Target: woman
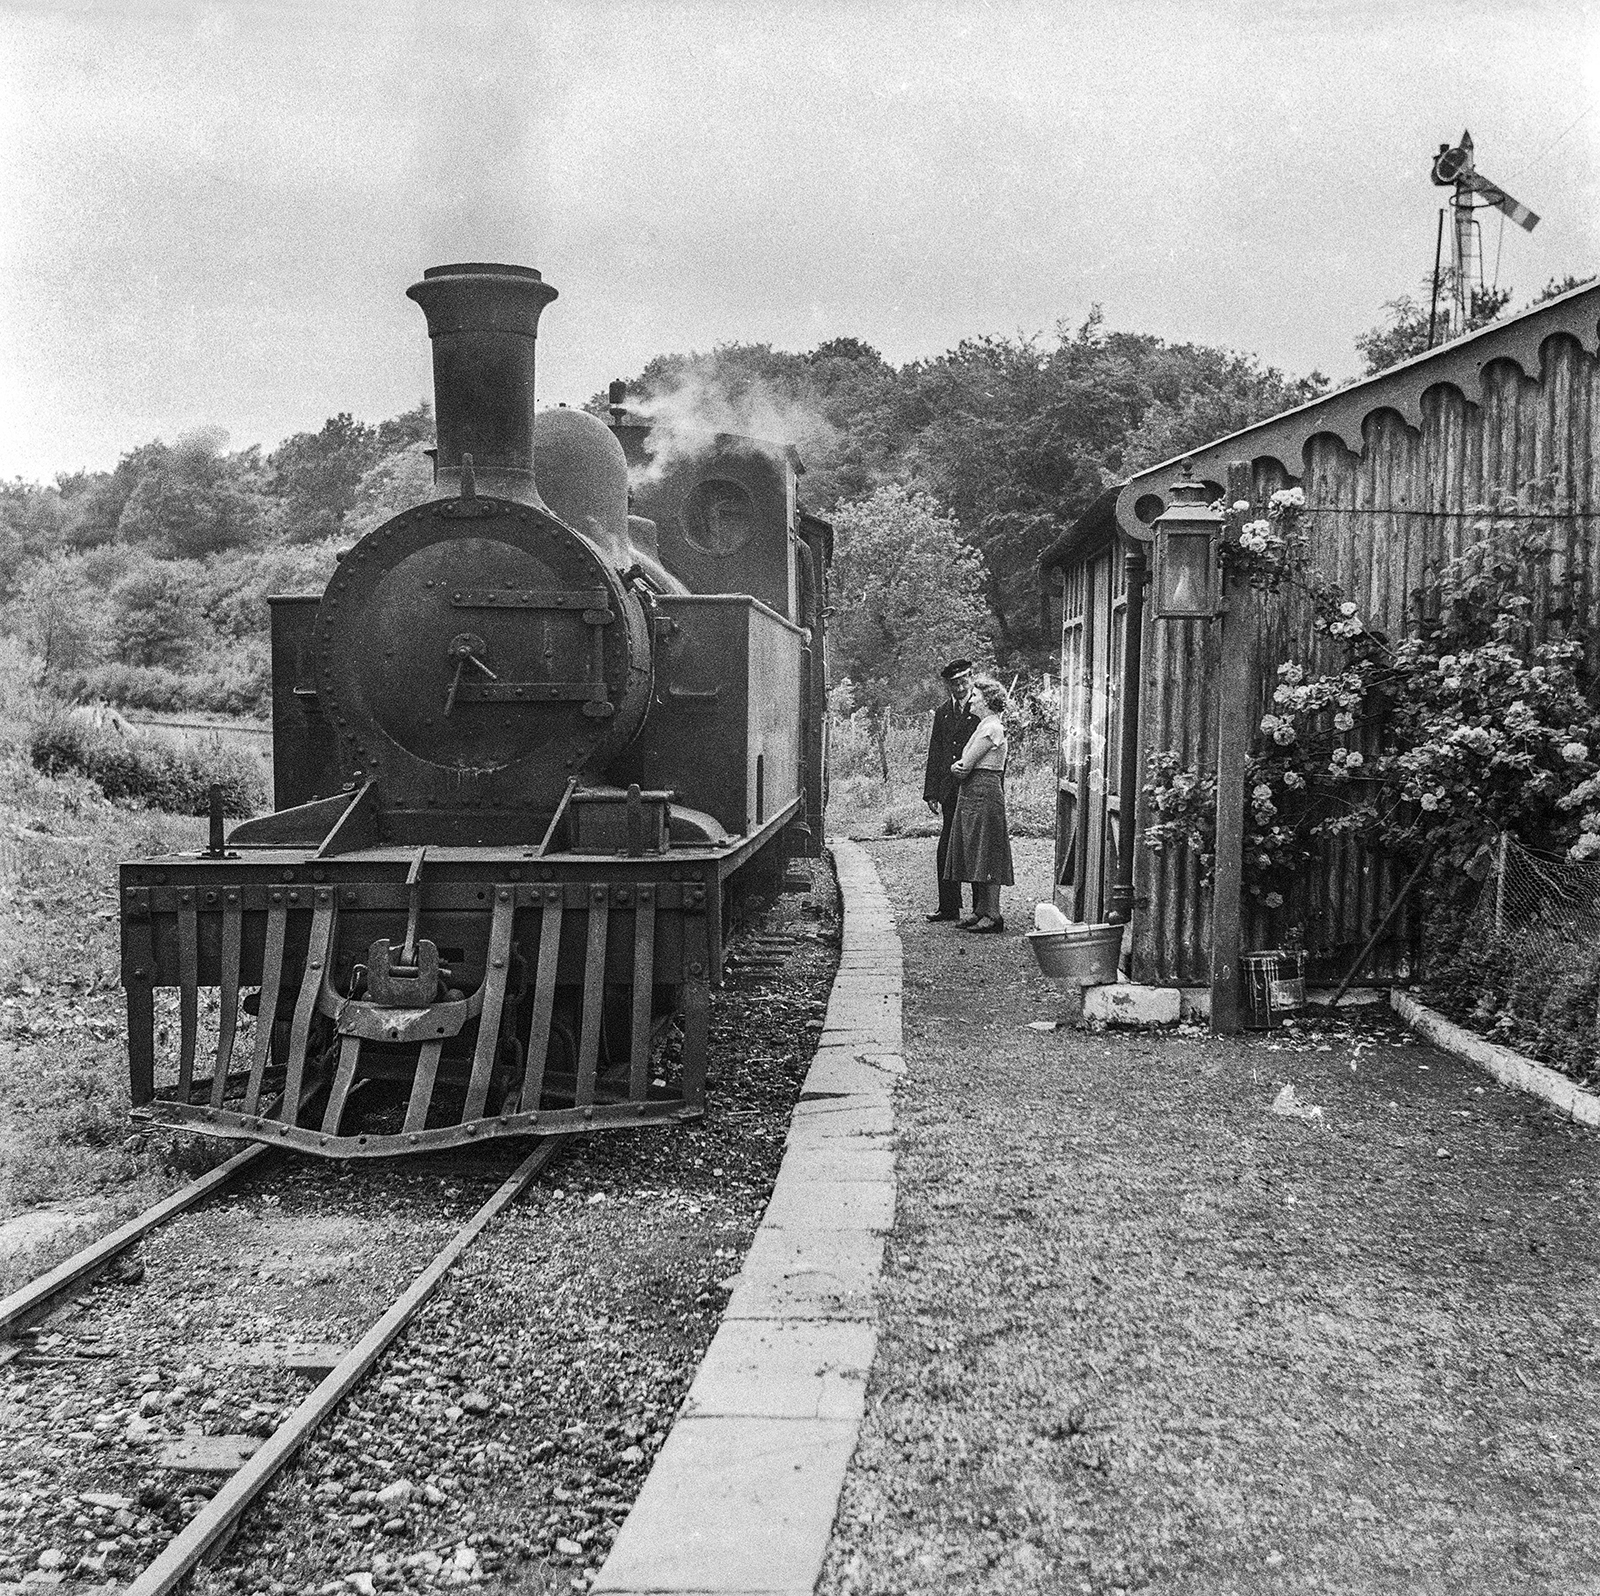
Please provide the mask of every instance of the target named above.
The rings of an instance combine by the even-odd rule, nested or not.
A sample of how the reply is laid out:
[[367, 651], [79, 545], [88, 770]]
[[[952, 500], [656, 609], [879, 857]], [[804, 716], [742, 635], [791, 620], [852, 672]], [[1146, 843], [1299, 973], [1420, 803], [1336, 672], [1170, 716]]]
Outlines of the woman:
[[980, 722], [951, 770], [960, 783], [945, 871], [947, 880], [970, 883], [974, 913], [958, 921], [959, 928], [979, 934], [999, 934], [1004, 924], [1000, 911], [1000, 888], [1015, 881], [1002, 781], [1009, 751], [1003, 716], [1010, 706], [1005, 688], [993, 678], [976, 677], [968, 692], [968, 709]]

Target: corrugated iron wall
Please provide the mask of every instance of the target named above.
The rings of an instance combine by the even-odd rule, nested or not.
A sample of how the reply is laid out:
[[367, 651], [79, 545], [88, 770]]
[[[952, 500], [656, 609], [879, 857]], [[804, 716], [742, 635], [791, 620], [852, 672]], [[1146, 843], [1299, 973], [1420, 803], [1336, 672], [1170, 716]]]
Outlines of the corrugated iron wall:
[[[1299, 478], [1307, 499], [1308, 565], [1341, 584], [1367, 621], [1396, 637], [1407, 629], [1427, 576], [1473, 541], [1492, 508], [1512, 508], [1518, 517], [1544, 511], [1536, 525], [1547, 538], [1552, 557], [1534, 581], [1535, 619], [1546, 635], [1562, 627], [1551, 601], [1570, 577], [1585, 600], [1600, 580], [1596, 490], [1600, 477], [1600, 364], [1565, 334], [1544, 343], [1540, 378], [1529, 378], [1510, 360], [1491, 361], [1482, 370], [1482, 393], [1470, 399], [1453, 386], [1436, 386], [1424, 394], [1420, 432], [1393, 410], [1375, 409], [1365, 419], [1359, 454], [1329, 433], [1311, 437], [1303, 462], [1253, 461], [1254, 493], [1258, 500]], [[1169, 750], [1208, 773], [1215, 768], [1216, 626], [1210, 622], [1148, 621], [1140, 736], [1144, 753]], [[1259, 946], [1285, 926], [1304, 920], [1314, 975], [1341, 972], [1376, 926], [1395, 887], [1392, 866], [1344, 842], [1324, 848], [1315, 876], [1304, 881], [1273, 923], [1246, 914], [1246, 946]], [[1187, 850], [1140, 850], [1136, 864], [1134, 979], [1194, 985], [1209, 980], [1210, 901]], [[1243, 618], [1258, 629], [1252, 723], [1268, 710], [1280, 662], [1294, 659], [1334, 668], [1340, 655], [1313, 631], [1310, 605], [1300, 594], [1248, 597]], [[1406, 972], [1413, 930], [1402, 918], [1368, 965], [1373, 978]]]

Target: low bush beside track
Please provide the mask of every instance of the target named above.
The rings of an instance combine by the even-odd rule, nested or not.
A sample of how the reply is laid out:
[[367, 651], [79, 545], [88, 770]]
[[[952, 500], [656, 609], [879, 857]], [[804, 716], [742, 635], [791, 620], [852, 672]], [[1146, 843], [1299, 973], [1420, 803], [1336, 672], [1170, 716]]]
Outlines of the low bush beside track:
[[76, 774], [91, 778], [109, 800], [143, 804], [175, 814], [200, 815], [208, 812], [210, 788], [218, 787], [226, 816], [245, 819], [264, 806], [266, 795], [259, 758], [219, 740], [177, 747], [96, 722], [88, 715], [59, 710], [47, 716], [34, 730], [29, 747], [33, 766], [46, 775]]

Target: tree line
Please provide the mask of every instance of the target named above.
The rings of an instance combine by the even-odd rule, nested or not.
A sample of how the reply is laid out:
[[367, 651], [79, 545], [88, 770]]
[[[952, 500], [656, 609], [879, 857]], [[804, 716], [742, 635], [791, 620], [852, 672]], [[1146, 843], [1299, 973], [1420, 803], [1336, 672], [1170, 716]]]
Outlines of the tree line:
[[66, 473], [47, 486], [17, 480], [0, 485], [0, 628], [23, 641], [47, 685], [66, 697], [106, 700], [135, 708], [253, 713], [265, 709], [269, 685], [267, 594], [320, 587], [332, 571], [336, 549], [420, 494], [431, 479], [432, 413], [426, 403], [375, 426], [342, 413], [266, 452], [257, 447], [229, 453], [222, 432], [209, 429], [131, 449], [111, 471]]

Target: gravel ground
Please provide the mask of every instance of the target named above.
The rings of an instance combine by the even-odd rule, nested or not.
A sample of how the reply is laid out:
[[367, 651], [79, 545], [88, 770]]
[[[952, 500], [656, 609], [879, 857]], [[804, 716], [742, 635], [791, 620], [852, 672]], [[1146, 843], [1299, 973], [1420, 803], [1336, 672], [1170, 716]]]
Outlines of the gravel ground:
[[[1164, 1036], [1029, 1030], [1062, 1011], [1060, 995], [1039, 977], [1019, 934], [1049, 879], [1046, 846], [1021, 844], [1007, 936], [980, 939], [921, 922], [932, 883], [931, 842], [871, 846], [906, 937], [905, 1078], [898, 1112], [900, 1205], [884, 1283], [883, 1334], [822, 1593], [1117, 1592], [1600, 1592], [1600, 1552], [1592, 1542], [1600, 1422], [1594, 1198], [1600, 1189], [1600, 1145], [1594, 1136], [1405, 1035], [1383, 1015], [1227, 1042], [1192, 1027]], [[1290, 1082], [1316, 1119], [1273, 1114], [1273, 1099]]]
[[[191, 1582], [195, 1593], [378, 1592], [461, 1586], [559, 1592], [586, 1588], [662, 1442], [707, 1343], [775, 1178], [794, 1098], [809, 1064], [837, 957], [837, 906], [829, 870], [819, 864], [812, 894], [785, 896], [759, 929], [787, 939], [780, 968], [750, 960], [713, 999], [710, 1112], [697, 1126], [581, 1138], [471, 1250], [362, 1386], [269, 1490], [221, 1559]], [[282, 1223], [228, 1237], [231, 1270], [206, 1262], [205, 1237], [250, 1194], [208, 1205], [144, 1244], [145, 1280], [105, 1287], [45, 1327], [38, 1350], [52, 1358], [85, 1347], [93, 1361], [7, 1367], [0, 1377], [0, 1578], [80, 1587], [131, 1574], [199, 1504], [151, 1467], [149, 1440], [133, 1417], [166, 1429], [267, 1430], [310, 1384], [284, 1370], [219, 1370], [172, 1344], [177, 1317], [158, 1323], [137, 1306], [162, 1281], [191, 1332], [224, 1330], [231, 1338], [350, 1342], [418, 1268], [440, 1241], [513, 1167], [520, 1149], [506, 1145], [429, 1163], [426, 1178], [446, 1184], [448, 1211], [395, 1199], [395, 1185], [426, 1176], [286, 1162], [257, 1183], [279, 1201]], [[330, 1215], [370, 1207], [384, 1244], [361, 1249]], [[318, 1194], [315, 1214], [295, 1206], [299, 1186]], [[438, 1232], [424, 1239], [414, 1209]]]

